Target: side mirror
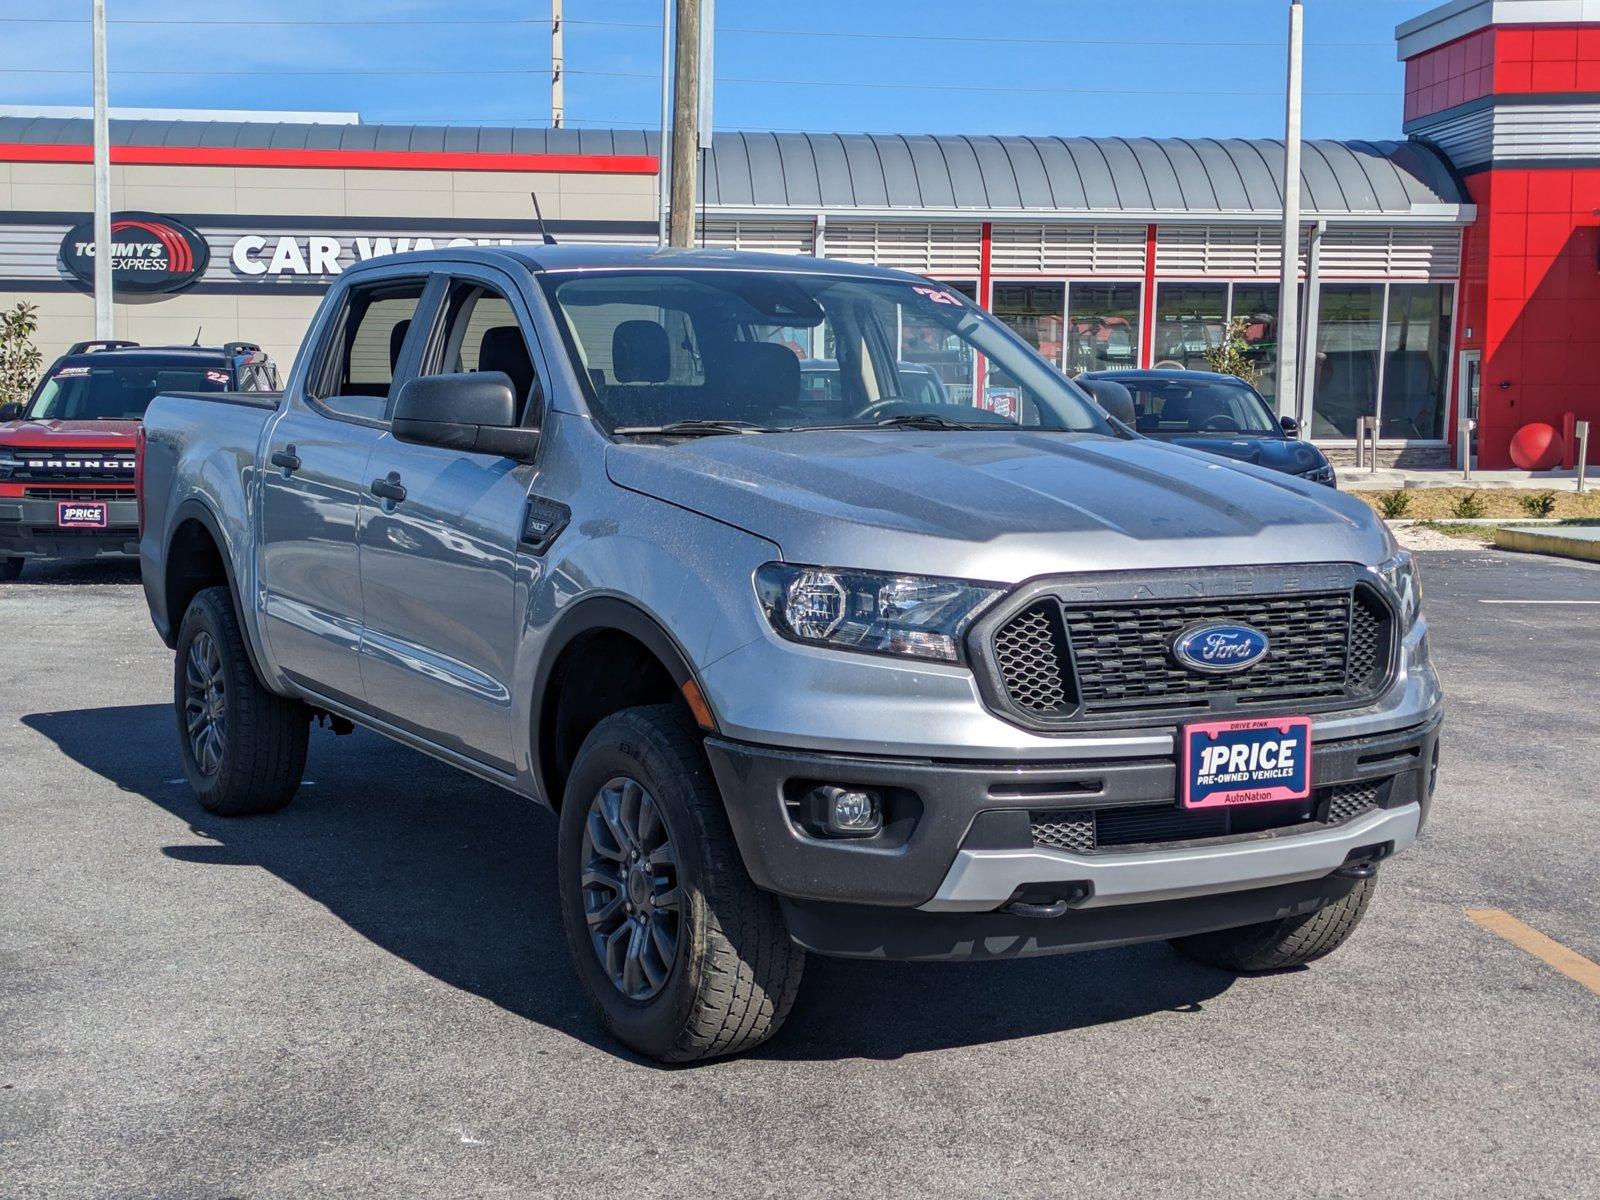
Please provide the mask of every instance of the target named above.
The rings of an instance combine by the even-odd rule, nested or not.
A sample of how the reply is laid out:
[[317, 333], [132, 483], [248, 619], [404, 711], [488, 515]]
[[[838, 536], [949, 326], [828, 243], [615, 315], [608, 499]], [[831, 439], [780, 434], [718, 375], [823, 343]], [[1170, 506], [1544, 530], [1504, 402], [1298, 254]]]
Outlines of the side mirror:
[[1300, 425], [1297, 419], [1288, 415], [1280, 417], [1280, 424], [1285, 433], [1289, 435], [1296, 435], [1299, 431]]
[[24, 410], [22, 403], [13, 401], [0, 405], [0, 422], [13, 421], [21, 418]]
[[417, 377], [404, 384], [397, 398], [392, 421], [393, 434], [398, 441], [446, 448], [465, 452], [497, 455], [525, 462], [533, 460], [539, 440], [539, 431], [517, 426], [517, 400], [510, 377], [501, 372], [470, 372]]
[[1109, 379], [1085, 379], [1080, 377], [1075, 382], [1088, 392], [1106, 414], [1130, 428], [1136, 426], [1137, 416], [1131, 393], [1124, 385]]

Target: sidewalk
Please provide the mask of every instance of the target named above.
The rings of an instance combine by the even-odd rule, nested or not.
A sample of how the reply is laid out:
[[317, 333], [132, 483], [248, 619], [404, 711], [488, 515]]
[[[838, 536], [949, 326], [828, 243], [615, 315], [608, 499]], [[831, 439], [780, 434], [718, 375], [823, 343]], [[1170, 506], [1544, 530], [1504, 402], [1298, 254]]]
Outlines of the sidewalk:
[[[1459, 469], [1421, 469], [1380, 467], [1374, 470], [1341, 465], [1338, 469], [1339, 488], [1344, 491], [1385, 491], [1422, 488], [1454, 488], [1467, 487], [1495, 489], [1547, 490], [1557, 492], [1576, 492], [1577, 472], [1561, 470], [1538, 472], [1512, 470], [1496, 471], [1472, 471], [1466, 479]], [[1586, 474], [1585, 491], [1600, 491], [1600, 467], [1590, 466]]]

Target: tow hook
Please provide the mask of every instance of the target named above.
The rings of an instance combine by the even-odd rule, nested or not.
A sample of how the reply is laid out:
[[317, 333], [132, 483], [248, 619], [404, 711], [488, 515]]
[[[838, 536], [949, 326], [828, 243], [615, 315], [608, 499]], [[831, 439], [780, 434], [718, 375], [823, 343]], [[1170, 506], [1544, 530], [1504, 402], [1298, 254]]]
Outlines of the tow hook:
[[1093, 892], [1093, 885], [1086, 881], [1018, 887], [1011, 899], [998, 910], [1004, 914], [1032, 919], [1052, 919], [1061, 917], [1072, 907], [1089, 898]]
[[1346, 864], [1337, 869], [1333, 874], [1338, 877], [1361, 880], [1372, 878], [1377, 874], [1376, 864], [1370, 861]]

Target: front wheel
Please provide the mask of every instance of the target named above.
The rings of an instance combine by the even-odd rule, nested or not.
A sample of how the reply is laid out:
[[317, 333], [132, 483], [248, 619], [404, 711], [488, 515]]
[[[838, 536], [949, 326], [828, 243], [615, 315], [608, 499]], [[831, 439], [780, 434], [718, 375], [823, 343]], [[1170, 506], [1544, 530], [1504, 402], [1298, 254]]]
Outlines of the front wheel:
[[566, 786], [558, 838], [558, 890], [563, 923], [577, 972], [611, 1033], [634, 1050], [663, 1061], [683, 1062], [743, 1052], [766, 1040], [780, 1027], [793, 1004], [803, 972], [804, 953], [793, 944], [775, 898], [757, 889], [746, 872], [699, 745], [682, 714], [671, 704], [625, 710], [601, 721], [583, 743]]
[[211, 587], [197, 594], [183, 617], [176, 646], [173, 698], [184, 776], [204, 808], [220, 815], [249, 815], [276, 811], [290, 802], [302, 779], [307, 753], [310, 711], [304, 704], [272, 694], [260, 682], [249, 659], [229, 591], [224, 587]]
[[21, 574], [25, 560], [20, 557], [0, 557], [0, 582], [7, 582], [16, 580]]
[[1307, 964], [1337, 950], [1353, 932], [1366, 911], [1376, 887], [1376, 876], [1360, 880], [1346, 896], [1310, 914], [1174, 939], [1170, 943], [1183, 955], [1205, 964], [1236, 972], [1251, 972], [1277, 970]]

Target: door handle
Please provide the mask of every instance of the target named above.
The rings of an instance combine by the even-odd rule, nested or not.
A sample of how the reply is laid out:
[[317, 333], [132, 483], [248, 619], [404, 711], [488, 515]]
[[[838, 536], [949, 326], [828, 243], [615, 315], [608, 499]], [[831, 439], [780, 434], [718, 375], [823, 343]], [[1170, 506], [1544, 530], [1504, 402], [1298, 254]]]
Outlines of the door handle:
[[392, 472], [385, 478], [378, 478], [373, 480], [370, 485], [370, 491], [376, 496], [394, 503], [399, 503], [405, 501], [407, 494], [406, 489], [401, 483], [399, 473]]
[[294, 444], [290, 444], [284, 450], [276, 451], [271, 455], [270, 460], [272, 465], [281, 469], [287, 474], [291, 474], [301, 468], [303, 462], [295, 452]]

